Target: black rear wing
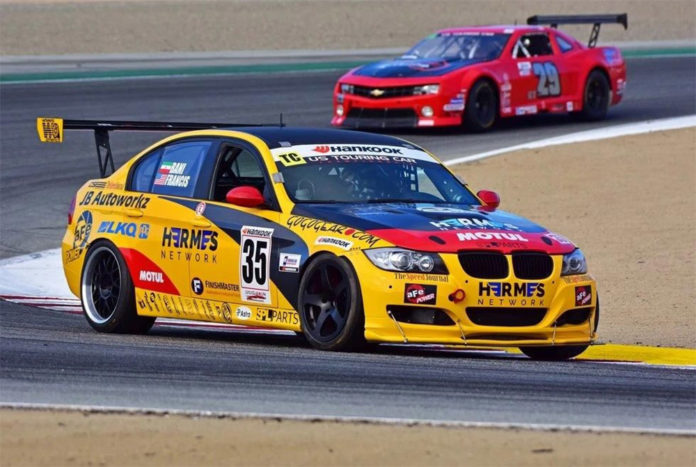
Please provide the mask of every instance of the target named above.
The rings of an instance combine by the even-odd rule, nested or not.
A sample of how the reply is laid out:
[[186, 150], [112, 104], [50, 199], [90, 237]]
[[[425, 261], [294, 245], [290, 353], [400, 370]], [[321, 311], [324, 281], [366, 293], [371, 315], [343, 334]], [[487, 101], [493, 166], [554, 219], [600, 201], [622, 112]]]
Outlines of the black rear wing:
[[549, 25], [554, 28], [562, 24], [593, 24], [593, 26], [588, 43], [588, 47], [594, 47], [597, 42], [601, 24], [622, 24], [626, 30], [628, 26], [628, 18], [626, 13], [621, 14], [585, 15], [537, 15], [527, 18], [527, 25]]
[[216, 123], [184, 122], [120, 121], [94, 120], [73, 120], [58, 118], [51, 118], [41, 117], [37, 118], [37, 131], [41, 142], [62, 143], [64, 135], [64, 130], [90, 130], [94, 131], [95, 140], [100, 173], [100, 177], [104, 178], [115, 170], [109, 138], [109, 131], [138, 131], [171, 132], [189, 131], [211, 129], [265, 126], [284, 126], [281, 113], [279, 124]]

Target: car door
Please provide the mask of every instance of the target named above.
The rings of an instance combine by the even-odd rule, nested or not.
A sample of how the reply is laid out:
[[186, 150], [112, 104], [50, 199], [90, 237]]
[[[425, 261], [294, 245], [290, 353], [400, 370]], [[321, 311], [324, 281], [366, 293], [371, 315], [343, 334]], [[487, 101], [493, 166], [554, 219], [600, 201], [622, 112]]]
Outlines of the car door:
[[207, 189], [207, 184], [198, 181], [212, 170], [212, 164], [207, 161], [209, 152], [215, 153], [219, 142], [212, 139], [191, 138], [173, 141], [156, 149], [141, 158], [134, 168], [129, 179], [129, 186], [132, 191], [141, 191], [148, 201], [137, 207], [126, 207], [124, 213], [130, 225], [126, 227], [127, 236], [122, 251], [129, 265], [133, 282], [136, 288], [136, 301], [140, 313], [161, 316], [192, 318], [201, 318], [193, 309], [190, 298], [190, 264], [196, 262], [209, 264], [215, 262], [218, 239], [218, 233], [196, 215], [194, 210], [187, 206], [187, 201], [203, 196]]
[[[209, 263], [194, 261], [190, 263], [191, 290], [196, 298], [217, 302], [231, 302], [242, 306], [235, 307], [234, 317], [223, 316], [225, 321], [243, 321], [251, 318], [251, 310], [248, 306], [276, 307], [278, 303], [277, 290], [271, 278], [273, 260], [277, 262], [279, 240], [278, 235], [280, 214], [270, 181], [259, 153], [251, 143], [239, 140], [225, 140], [220, 146], [209, 186], [208, 199], [200, 201], [195, 210], [200, 219], [209, 222], [220, 234], [217, 239], [218, 244], [216, 260]], [[265, 202], [262, 206], [248, 207], [227, 203], [226, 197], [229, 191], [242, 186], [257, 188], [264, 196]], [[222, 311], [226, 314], [231, 311], [225, 307]]]
[[512, 80], [514, 111], [515, 115], [525, 115], [534, 114], [545, 111], [555, 111], [559, 102], [563, 101], [565, 91], [562, 77], [566, 71], [564, 63], [555, 52], [547, 32], [534, 32], [520, 34], [512, 50], [512, 56], [517, 68], [515, 76]]

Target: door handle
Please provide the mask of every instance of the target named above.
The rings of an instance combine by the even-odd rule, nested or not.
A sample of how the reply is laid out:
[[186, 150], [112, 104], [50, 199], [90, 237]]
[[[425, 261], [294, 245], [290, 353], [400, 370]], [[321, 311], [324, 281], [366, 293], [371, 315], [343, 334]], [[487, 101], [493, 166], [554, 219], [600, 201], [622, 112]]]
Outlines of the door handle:
[[144, 214], [142, 210], [138, 209], [130, 208], [126, 208], [125, 211], [126, 216], [131, 217], [142, 217]]
[[193, 225], [197, 227], [202, 227], [204, 228], [209, 227], [212, 225], [208, 220], [204, 219], [194, 219], [192, 222]]

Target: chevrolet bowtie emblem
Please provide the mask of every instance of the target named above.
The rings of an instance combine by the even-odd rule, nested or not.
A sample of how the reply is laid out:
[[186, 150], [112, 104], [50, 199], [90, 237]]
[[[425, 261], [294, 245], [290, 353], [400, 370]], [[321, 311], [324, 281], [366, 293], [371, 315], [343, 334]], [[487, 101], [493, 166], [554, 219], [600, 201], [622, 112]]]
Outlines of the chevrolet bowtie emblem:
[[374, 89], [370, 91], [370, 95], [375, 96], [373, 97], [378, 97], [384, 94], [385, 91], [381, 89]]

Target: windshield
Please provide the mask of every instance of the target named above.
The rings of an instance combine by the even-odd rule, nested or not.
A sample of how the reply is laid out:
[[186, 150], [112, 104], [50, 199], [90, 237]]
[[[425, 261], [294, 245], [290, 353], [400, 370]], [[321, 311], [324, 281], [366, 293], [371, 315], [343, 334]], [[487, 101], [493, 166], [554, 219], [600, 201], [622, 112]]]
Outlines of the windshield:
[[481, 204], [452, 174], [425, 152], [403, 147], [379, 146], [348, 146], [306, 145], [272, 150], [278, 169], [282, 173], [287, 193], [295, 203], [440, 203]]
[[432, 59], [444, 59], [450, 61], [473, 59], [478, 60], [491, 60], [499, 57], [510, 35], [506, 34], [494, 34], [463, 33], [459, 34], [441, 34], [428, 37], [420, 42], [405, 54], [402, 58], [411, 59], [427, 58]]

